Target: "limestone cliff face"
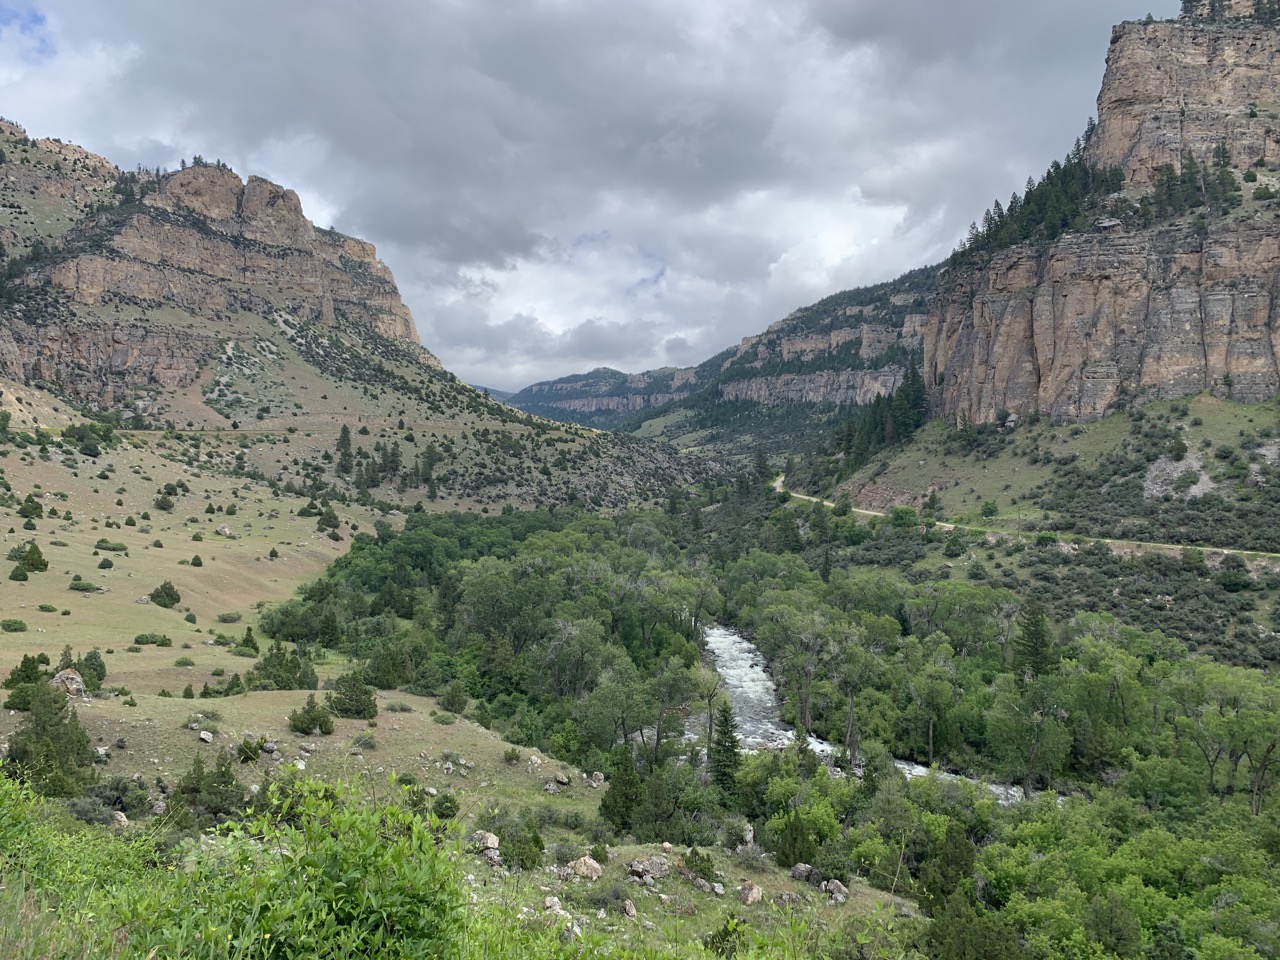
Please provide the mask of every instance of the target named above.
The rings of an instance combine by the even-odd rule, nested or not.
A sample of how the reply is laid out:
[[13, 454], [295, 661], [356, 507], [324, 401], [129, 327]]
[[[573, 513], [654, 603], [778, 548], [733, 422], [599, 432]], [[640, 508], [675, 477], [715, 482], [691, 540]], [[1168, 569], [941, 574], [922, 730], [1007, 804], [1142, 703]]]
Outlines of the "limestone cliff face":
[[871, 403], [878, 396], [891, 394], [901, 382], [903, 371], [901, 367], [892, 366], [880, 369], [851, 371], [838, 370], [764, 376], [721, 383], [718, 388], [721, 399], [732, 401], [750, 401], [768, 406], [797, 402], [844, 405], [855, 404], [863, 405]]
[[81, 219], [61, 238], [62, 252], [38, 264], [18, 282], [26, 292], [0, 324], [0, 372], [22, 380], [36, 376], [85, 401], [115, 406], [126, 393], [192, 385], [225, 341], [244, 335], [242, 314], [272, 319], [278, 315], [356, 333], [363, 330], [413, 345], [422, 364], [438, 367], [438, 361], [420, 346], [412, 316], [400, 298], [394, 280], [371, 244], [332, 231], [318, 230], [305, 218], [296, 193], [255, 176], [245, 182], [225, 166], [195, 166], [165, 177], [143, 200]]
[[254, 176], [246, 184], [227, 167], [192, 167], [173, 175], [114, 227], [100, 250], [87, 243], [79, 254], [49, 269], [44, 275], [79, 304], [99, 304], [107, 294], [120, 294], [145, 300], [170, 302], [212, 321], [238, 305], [246, 289], [265, 286], [287, 289], [294, 297], [294, 315], [331, 324], [336, 311], [381, 335], [419, 343], [412, 316], [401, 300], [390, 271], [377, 259], [373, 245], [332, 232], [317, 230], [304, 216], [296, 193]]
[[1021, 414], [1040, 411], [1056, 421], [1095, 420], [1123, 403], [1185, 396], [1206, 390], [1247, 402], [1269, 399], [1280, 389], [1280, 332], [1277, 328], [1280, 267], [1280, 238], [1272, 222], [1221, 223], [1202, 237], [1193, 228], [1176, 227], [1127, 235], [1068, 235], [1043, 256], [1022, 247], [1001, 253], [986, 269], [966, 272], [948, 284], [935, 302], [925, 345], [925, 379], [935, 385], [934, 406], [947, 416], [966, 415], [975, 422], [991, 422], [1002, 409]]
[[1280, 160], [1280, 125], [1271, 113], [1280, 101], [1280, 32], [1243, 21], [1210, 22], [1186, 19], [1178, 22], [1126, 23], [1114, 28], [1102, 89], [1098, 99], [1098, 126], [1086, 154], [1095, 164], [1122, 166], [1128, 182], [1139, 186], [1152, 183], [1155, 170], [1164, 163], [1178, 164], [1184, 149], [1203, 161], [1219, 143], [1226, 142], [1235, 162], [1244, 167], [1262, 158], [1271, 162]]
[[[1046, 249], [1025, 246], [998, 252], [988, 263], [956, 269], [944, 276], [924, 327], [925, 376], [935, 413], [989, 423], [1001, 411], [1045, 413], [1056, 421], [1094, 420], [1123, 405], [1208, 391], [1243, 401], [1264, 400], [1280, 390], [1280, 314], [1280, 239], [1276, 212], [1266, 201], [1254, 202], [1248, 186], [1243, 208], [1198, 225], [1191, 216], [1132, 233], [1112, 223], [1084, 234], [1067, 234]], [[1087, 148], [1091, 161], [1123, 167], [1128, 194], [1139, 196], [1163, 163], [1177, 163], [1185, 149], [1204, 162], [1225, 140], [1238, 178], [1252, 168], [1263, 185], [1276, 182], [1275, 108], [1280, 99], [1280, 32], [1241, 21], [1213, 24], [1184, 19], [1176, 23], [1127, 23], [1115, 29], [1099, 104], [1099, 125]]]

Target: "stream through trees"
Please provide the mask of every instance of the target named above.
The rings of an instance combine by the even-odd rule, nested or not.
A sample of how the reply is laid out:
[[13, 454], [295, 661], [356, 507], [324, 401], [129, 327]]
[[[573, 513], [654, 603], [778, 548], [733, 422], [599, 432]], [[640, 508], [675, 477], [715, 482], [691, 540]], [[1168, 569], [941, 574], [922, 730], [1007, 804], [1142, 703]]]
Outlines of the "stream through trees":
[[[737, 721], [739, 739], [744, 750], [784, 749], [795, 742], [795, 732], [782, 721], [776, 684], [768, 672], [765, 658], [753, 643], [735, 631], [721, 626], [713, 626], [706, 629], [704, 636], [705, 644], [723, 681]], [[989, 790], [1002, 805], [1010, 805], [1023, 799], [1023, 790], [1020, 786], [989, 783], [937, 770], [936, 775], [942, 779], [968, 782]], [[910, 761], [895, 758], [895, 765], [909, 779], [929, 776], [931, 769]], [[811, 736], [807, 739], [812, 750], [824, 759], [839, 755], [839, 747]]]

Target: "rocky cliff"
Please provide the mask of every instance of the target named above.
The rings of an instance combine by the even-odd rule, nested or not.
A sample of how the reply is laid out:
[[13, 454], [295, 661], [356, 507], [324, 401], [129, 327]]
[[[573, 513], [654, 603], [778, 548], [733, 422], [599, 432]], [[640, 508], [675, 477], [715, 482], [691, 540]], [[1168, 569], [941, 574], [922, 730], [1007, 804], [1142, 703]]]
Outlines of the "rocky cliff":
[[[434, 357], [421, 348], [411, 314], [401, 300], [393, 278], [370, 243], [317, 228], [305, 218], [296, 193], [255, 176], [245, 182], [226, 166], [200, 164], [166, 176], [142, 171], [120, 190], [119, 171], [103, 159], [54, 141], [29, 141], [19, 127], [0, 128], [5, 160], [0, 172], [14, 176], [28, 206], [40, 200], [64, 216], [64, 230], [39, 237], [46, 245], [9, 289], [0, 335], [0, 373], [21, 380], [37, 378], [81, 400], [109, 408], [129, 396], [193, 384], [229, 341], [243, 338], [245, 317], [332, 330], [364, 331], [405, 345], [423, 366], [439, 366]], [[24, 235], [10, 226], [10, 248], [32, 250], [34, 217]], [[39, 160], [29, 163], [32, 147]]]
[[1122, 167], [1129, 201], [1149, 193], [1161, 164], [1179, 165], [1186, 150], [1204, 164], [1226, 143], [1232, 176], [1246, 187], [1242, 205], [1226, 214], [1205, 216], [1203, 210], [1143, 227], [1105, 220], [1086, 232], [1067, 233], [1047, 247], [1023, 244], [946, 273], [923, 330], [926, 377], [935, 413], [989, 423], [1001, 412], [1041, 412], [1058, 421], [1093, 420], [1126, 404], [1209, 391], [1249, 402], [1269, 398], [1280, 388], [1280, 340], [1276, 335], [1280, 269], [1276, 203], [1267, 196], [1280, 182], [1277, 176], [1280, 87], [1280, 32], [1244, 20], [1214, 23], [1187, 18], [1174, 23], [1128, 23], [1115, 28], [1099, 103], [1098, 125], [1085, 150], [1092, 162]]

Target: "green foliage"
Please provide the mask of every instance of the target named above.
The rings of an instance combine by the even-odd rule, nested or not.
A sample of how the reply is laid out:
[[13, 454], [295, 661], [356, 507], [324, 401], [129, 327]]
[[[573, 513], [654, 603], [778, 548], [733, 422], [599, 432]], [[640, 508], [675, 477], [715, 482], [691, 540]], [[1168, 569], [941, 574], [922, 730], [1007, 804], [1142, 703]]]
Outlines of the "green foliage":
[[432, 811], [439, 820], [451, 820], [457, 816], [460, 809], [459, 803], [455, 795], [450, 792], [444, 792], [435, 797], [432, 806]]
[[25, 632], [29, 628], [24, 620], [13, 618], [0, 619], [0, 631], [7, 633]]
[[737, 776], [741, 761], [740, 752], [740, 743], [737, 733], [737, 723], [733, 713], [732, 705], [722, 700], [715, 711], [712, 741], [708, 749], [708, 766], [711, 780], [720, 791], [723, 798], [730, 803], [736, 798], [738, 789]]
[[165, 580], [161, 585], [151, 591], [149, 595], [151, 602], [164, 608], [171, 608], [181, 601], [181, 596], [171, 581]]
[[326, 695], [326, 706], [333, 715], [341, 718], [370, 719], [377, 717], [377, 705], [373, 689], [365, 684], [362, 674], [357, 671], [340, 675], [335, 681], [334, 690]]
[[27, 691], [28, 707], [9, 741], [8, 762], [17, 778], [31, 785], [36, 792], [46, 797], [70, 797], [78, 794], [93, 781], [93, 753], [88, 736], [65, 695], [43, 682], [34, 682], [22, 687]]
[[310, 659], [294, 651], [288, 651], [282, 643], [275, 641], [268, 650], [246, 674], [245, 681], [248, 687], [255, 690], [268, 690], [317, 689], [318, 679]]
[[639, 803], [644, 790], [630, 750], [622, 745], [613, 749], [610, 759], [612, 775], [600, 803], [600, 814], [619, 834], [631, 829], [635, 810]]
[[1006, 208], [997, 200], [984, 216], [981, 225], [972, 224], [966, 241], [953, 257], [953, 262], [961, 262], [979, 254], [987, 254], [1024, 242], [1051, 243], [1068, 229], [1081, 230], [1107, 209], [1105, 201], [1123, 186], [1123, 175], [1119, 168], [1101, 169], [1084, 160], [1085, 147], [1095, 128], [1095, 122], [1091, 119], [1084, 135], [1077, 140], [1072, 150], [1062, 162], [1054, 161], [1038, 183], [1029, 179], [1024, 194], [1013, 194]]
[[465, 687], [459, 681], [454, 681], [445, 690], [439, 700], [440, 706], [444, 709], [456, 714], [464, 713], [469, 702]]
[[308, 698], [304, 707], [290, 712], [288, 716], [288, 722], [290, 730], [305, 735], [310, 735], [317, 732], [324, 735], [332, 734], [334, 728], [332, 714], [325, 707], [318, 704], [314, 694], [309, 694]]

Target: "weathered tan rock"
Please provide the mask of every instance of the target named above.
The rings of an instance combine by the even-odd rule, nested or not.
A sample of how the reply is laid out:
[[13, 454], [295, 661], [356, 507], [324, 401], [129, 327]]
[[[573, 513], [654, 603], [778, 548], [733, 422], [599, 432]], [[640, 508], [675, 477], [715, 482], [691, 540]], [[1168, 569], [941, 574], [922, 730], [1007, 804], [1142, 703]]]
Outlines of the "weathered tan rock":
[[[1113, 224], [1087, 233], [1065, 235], [1044, 251], [1028, 245], [999, 252], [985, 265], [958, 269], [944, 278], [924, 326], [924, 378], [931, 388], [934, 411], [949, 418], [992, 423], [1000, 412], [1045, 414], [1057, 422], [1094, 420], [1122, 406], [1208, 391], [1248, 403], [1268, 399], [1280, 389], [1280, 342], [1276, 294], [1280, 280], [1280, 245], [1272, 210], [1251, 218], [1234, 215], [1212, 219], [1206, 229], [1183, 221], [1129, 233]], [[1274, 120], [1249, 116], [1249, 105], [1280, 102], [1280, 33], [1244, 22], [1211, 23], [1187, 20], [1174, 23], [1127, 23], [1115, 28], [1099, 105], [1099, 125], [1087, 148], [1093, 162], [1120, 165], [1133, 186], [1150, 184], [1159, 165], [1177, 161], [1185, 148], [1204, 161], [1225, 140], [1237, 167], [1280, 159], [1280, 145], [1265, 133]]]
[[1120, 164], [1130, 182], [1141, 185], [1153, 182], [1155, 170], [1163, 163], [1177, 163], [1186, 148], [1202, 161], [1210, 157], [1215, 146], [1225, 141], [1236, 163], [1244, 166], [1265, 155], [1270, 161], [1280, 157], [1280, 148], [1268, 133], [1277, 124], [1260, 110], [1250, 117], [1249, 104], [1273, 104], [1280, 100], [1280, 72], [1274, 68], [1280, 53], [1280, 32], [1249, 22], [1230, 21], [1223, 23], [1187, 20], [1176, 22], [1127, 22], [1113, 30], [1104, 81], [1098, 100], [1098, 127], [1088, 146], [1088, 159], [1105, 166]]
[[757, 904], [761, 902], [763, 898], [763, 891], [760, 886], [747, 879], [738, 890], [738, 895], [741, 902], [745, 905], [749, 906]]
[[850, 404], [869, 404], [878, 396], [891, 394], [901, 382], [904, 370], [897, 366], [876, 370], [833, 370], [810, 373], [786, 374], [734, 380], [719, 385], [719, 393], [723, 399], [732, 401], [747, 400], [767, 405], [775, 405], [787, 402]]
[[569, 869], [574, 876], [591, 881], [598, 881], [603, 873], [603, 868], [591, 856], [584, 856], [568, 864]]
[[86, 687], [82, 677], [75, 669], [67, 668], [57, 673], [50, 681], [50, 685], [55, 689], [72, 697], [82, 697], [86, 695]]
[[[273, 319], [283, 312], [296, 323], [342, 324], [419, 345], [415, 325], [390, 273], [371, 244], [311, 225], [294, 192], [254, 176], [246, 184], [226, 166], [195, 166], [168, 176], [140, 203], [83, 220], [64, 237], [66, 254], [20, 281], [33, 292], [48, 284], [57, 300], [15, 305], [0, 324], [0, 373], [19, 379], [53, 381], [64, 391], [104, 408], [122, 404], [133, 392], [191, 386], [208, 363], [221, 353], [223, 341], [243, 335], [242, 313]], [[98, 196], [69, 176], [48, 175], [53, 190], [82, 191], [85, 204]], [[437, 360], [423, 349], [418, 355], [423, 365], [438, 366]], [[76, 165], [76, 176], [85, 177], [89, 159]], [[110, 310], [120, 317], [109, 323], [100, 318]], [[116, 169], [91, 167], [101, 177]]]
[[974, 422], [993, 422], [1001, 409], [1021, 415], [1038, 411], [1058, 422], [1096, 420], [1126, 401], [1139, 403], [1209, 391], [1249, 403], [1270, 398], [1280, 389], [1280, 341], [1276, 334], [1275, 284], [1280, 274], [1280, 241], [1268, 223], [1221, 222], [1203, 238], [1190, 228], [1171, 228], [1128, 235], [1069, 235], [1042, 254], [1026, 247], [1000, 252], [986, 269], [965, 271], [951, 280], [935, 301], [925, 344], [924, 379], [937, 386], [933, 399], [939, 412], [949, 417], [967, 416]]

